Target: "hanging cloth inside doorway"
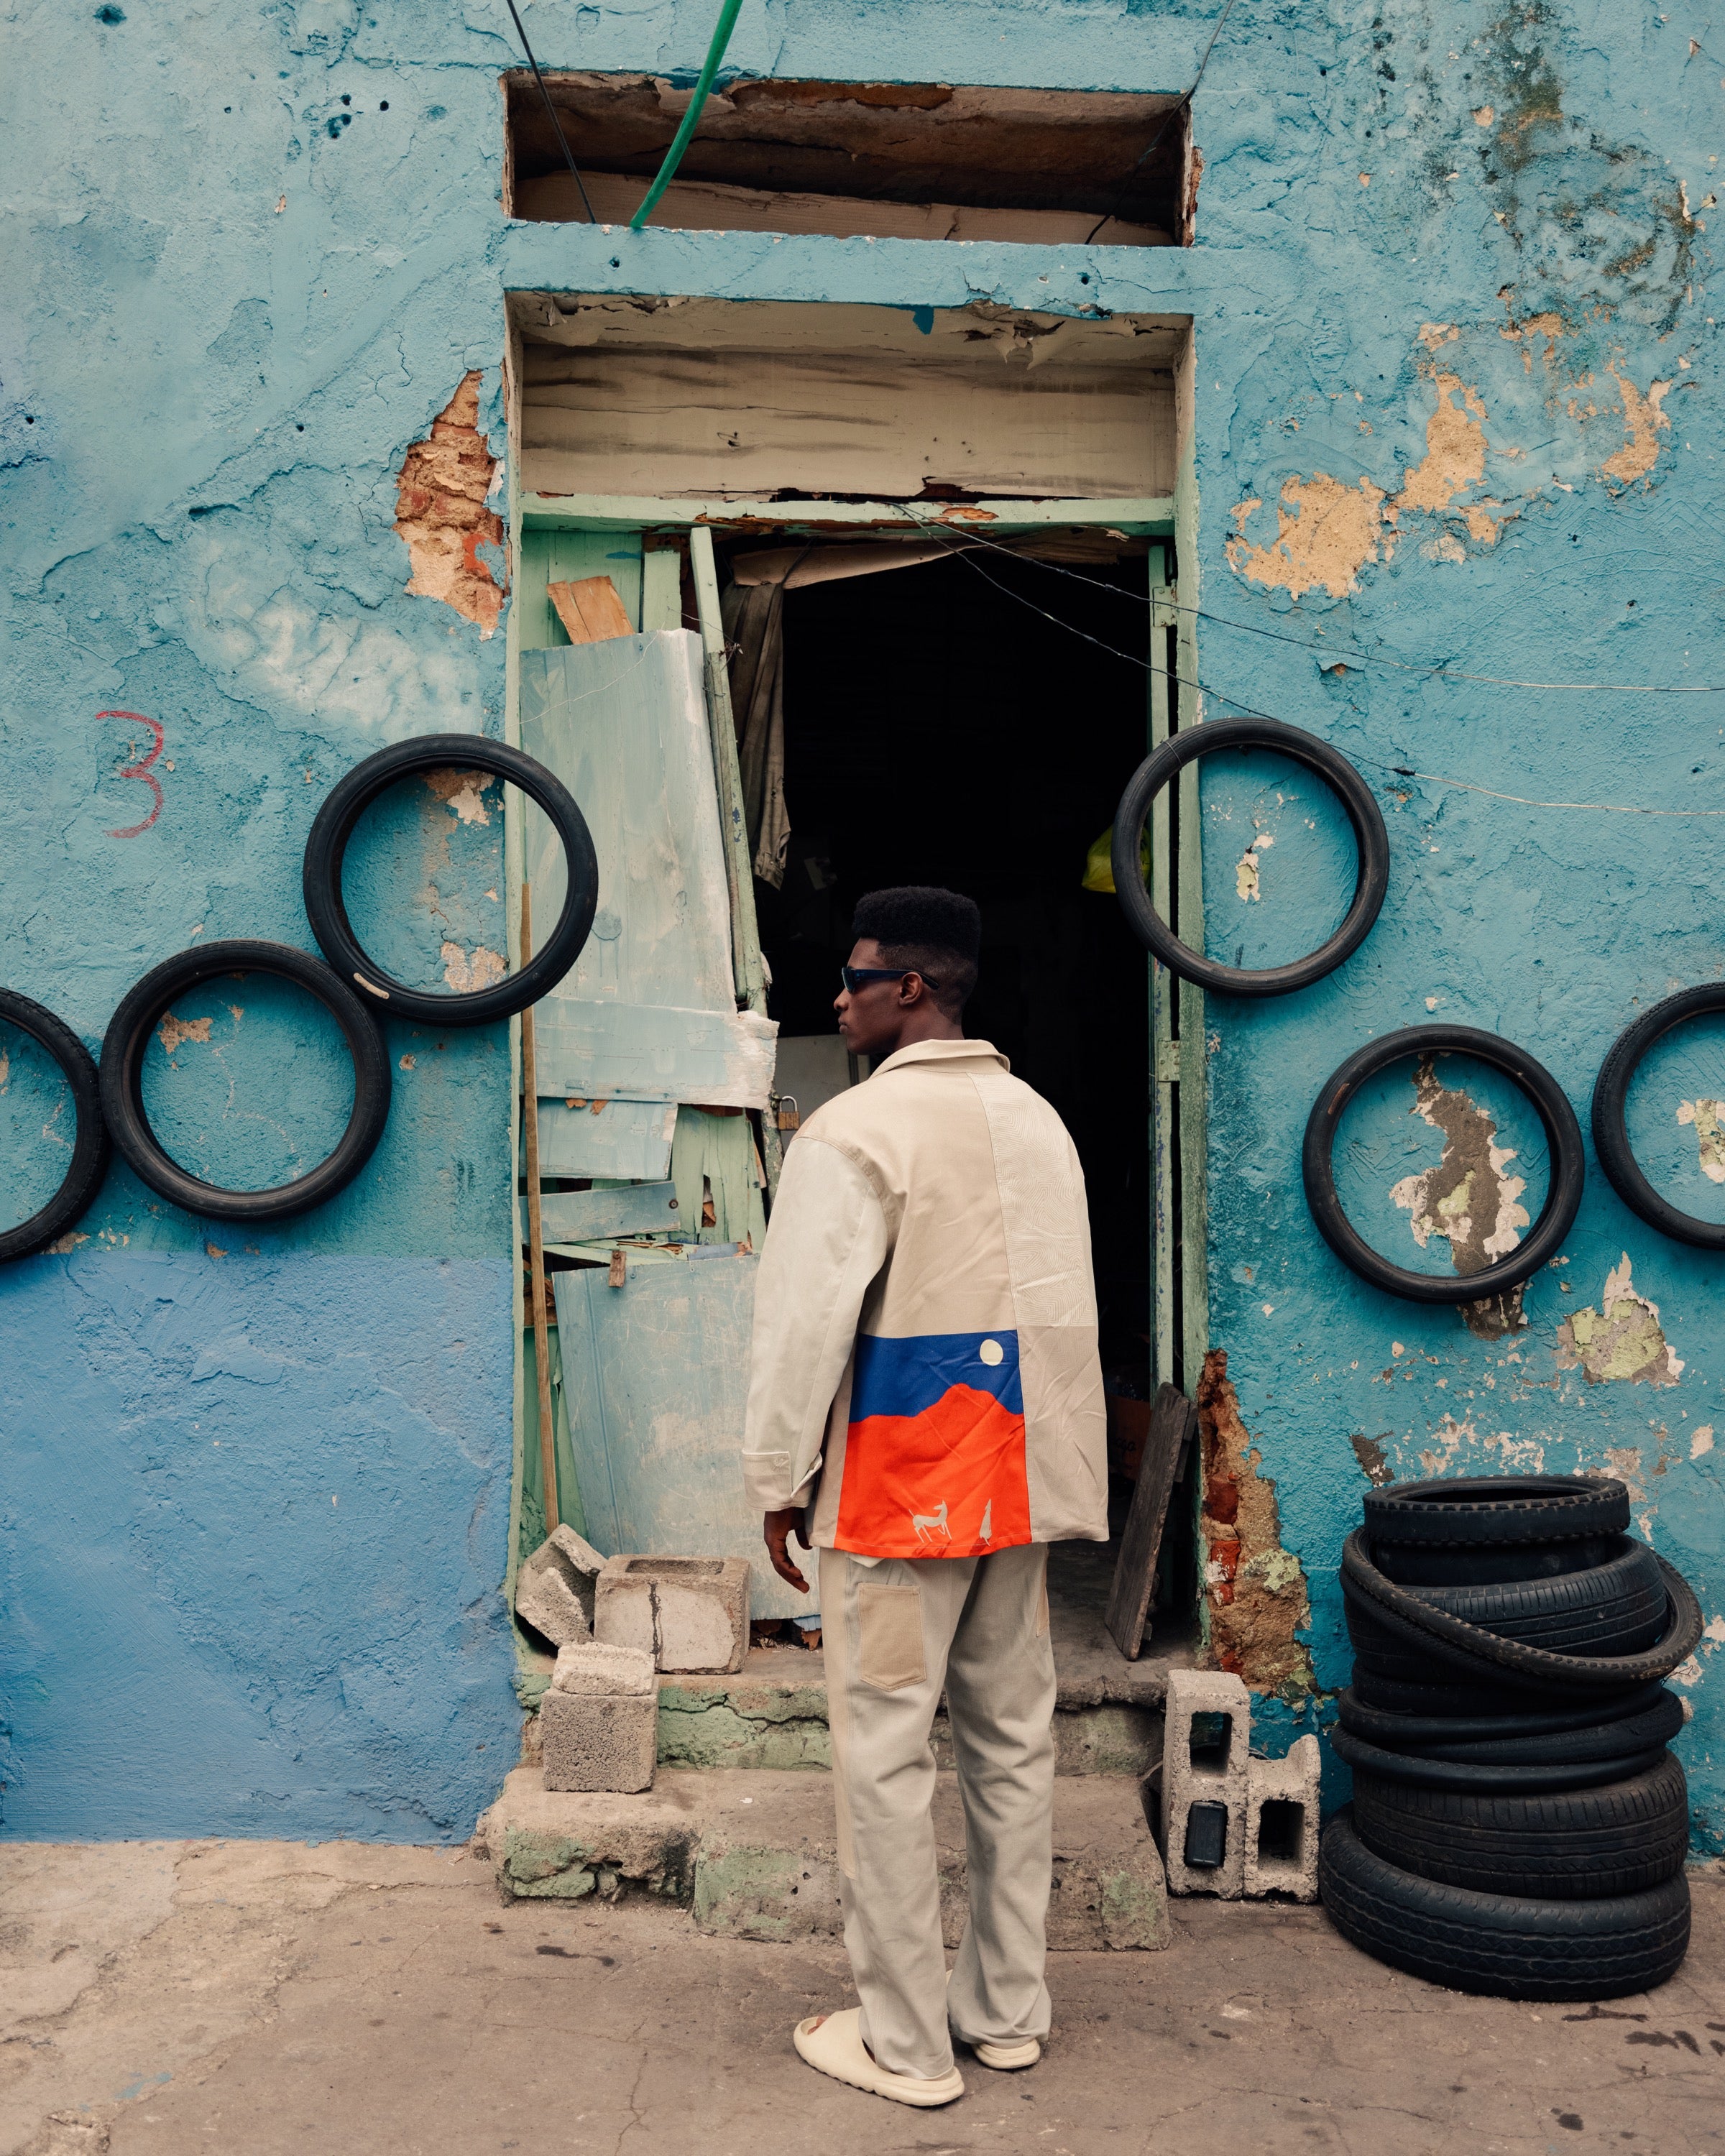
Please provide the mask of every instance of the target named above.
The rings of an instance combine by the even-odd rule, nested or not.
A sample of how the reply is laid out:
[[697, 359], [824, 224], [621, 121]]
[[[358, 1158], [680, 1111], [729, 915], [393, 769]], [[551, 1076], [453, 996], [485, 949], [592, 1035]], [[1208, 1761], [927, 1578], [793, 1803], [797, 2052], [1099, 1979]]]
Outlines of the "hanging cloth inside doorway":
[[871, 542], [839, 546], [789, 546], [734, 557], [721, 606], [727, 646], [732, 709], [737, 735], [744, 808], [755, 875], [777, 889], [783, 882], [792, 826], [784, 793], [783, 669], [783, 602], [785, 592], [802, 586], [918, 565], [954, 551], [954, 540], [924, 542]]

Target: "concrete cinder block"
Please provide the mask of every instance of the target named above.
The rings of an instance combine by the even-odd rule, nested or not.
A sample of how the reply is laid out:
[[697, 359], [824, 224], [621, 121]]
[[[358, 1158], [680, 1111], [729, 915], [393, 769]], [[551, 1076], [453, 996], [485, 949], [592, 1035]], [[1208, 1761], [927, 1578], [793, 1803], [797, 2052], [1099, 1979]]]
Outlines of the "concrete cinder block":
[[557, 1527], [544, 1544], [521, 1564], [517, 1576], [515, 1608], [517, 1616], [559, 1647], [592, 1638], [597, 1581], [606, 1560], [566, 1523]]
[[637, 1793], [650, 1788], [656, 1764], [658, 1700], [656, 1688], [650, 1694], [606, 1697], [552, 1690], [546, 1693], [540, 1712], [544, 1785], [548, 1791]]
[[609, 1560], [598, 1577], [594, 1611], [594, 1635], [600, 1642], [635, 1648], [653, 1655], [658, 1669], [670, 1672], [740, 1671], [748, 1645], [750, 1566], [743, 1559], [620, 1555]]
[[1244, 1846], [1244, 1892], [1253, 1898], [1280, 1892], [1304, 1902], [1318, 1899], [1319, 1790], [1322, 1757], [1318, 1738], [1309, 1732], [1297, 1739], [1282, 1760], [1249, 1758]]
[[658, 1687], [653, 1657], [639, 1649], [582, 1640], [560, 1649], [550, 1686], [551, 1691], [591, 1697], [656, 1696]]
[[1239, 1898], [1245, 1890], [1247, 1788], [1250, 1728], [1250, 1695], [1241, 1678], [1228, 1672], [1173, 1670], [1168, 1673], [1163, 1756], [1156, 1808], [1168, 1892], [1178, 1894], [1212, 1893], [1224, 1898]]

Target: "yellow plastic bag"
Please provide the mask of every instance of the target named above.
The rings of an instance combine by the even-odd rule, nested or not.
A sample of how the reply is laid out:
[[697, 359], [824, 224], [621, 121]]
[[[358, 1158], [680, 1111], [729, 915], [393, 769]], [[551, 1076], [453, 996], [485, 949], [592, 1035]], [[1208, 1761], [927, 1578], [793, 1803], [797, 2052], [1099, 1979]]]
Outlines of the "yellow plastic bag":
[[[1088, 848], [1081, 888], [1088, 891], [1112, 894], [1117, 891], [1111, 869], [1112, 825]], [[1150, 872], [1150, 853], [1147, 834], [1141, 839], [1140, 858], [1142, 875], [1147, 883]]]

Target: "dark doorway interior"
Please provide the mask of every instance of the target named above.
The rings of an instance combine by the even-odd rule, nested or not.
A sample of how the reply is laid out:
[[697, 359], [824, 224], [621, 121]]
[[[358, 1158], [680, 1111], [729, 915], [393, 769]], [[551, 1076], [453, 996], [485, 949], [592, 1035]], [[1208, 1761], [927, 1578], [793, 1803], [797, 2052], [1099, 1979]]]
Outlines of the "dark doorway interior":
[[1147, 573], [1141, 542], [1136, 555], [1085, 563], [1074, 572], [992, 551], [788, 592], [785, 600], [786, 793], [793, 830], [783, 891], [757, 884], [762, 942], [774, 977], [769, 1009], [787, 1035], [834, 1032], [832, 1004], [855, 902], [866, 890], [900, 883], [945, 884], [977, 899], [984, 922], [981, 984], [966, 1014], [967, 1032], [992, 1040], [1064, 1118], [1081, 1155], [1088, 1186], [1106, 1369], [1122, 1390], [1148, 1383], [1147, 963], [1111, 896], [1082, 889], [1088, 849], [1108, 829], [1121, 790], [1147, 749]]

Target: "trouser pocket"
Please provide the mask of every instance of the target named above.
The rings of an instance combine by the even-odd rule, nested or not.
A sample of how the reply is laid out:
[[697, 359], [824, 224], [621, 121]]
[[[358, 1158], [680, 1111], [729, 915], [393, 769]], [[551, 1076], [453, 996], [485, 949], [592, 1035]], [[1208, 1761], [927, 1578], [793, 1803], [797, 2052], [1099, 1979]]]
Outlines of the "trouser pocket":
[[865, 1582], [857, 1589], [860, 1625], [859, 1674], [865, 1685], [888, 1692], [922, 1682], [927, 1674], [919, 1587]]

